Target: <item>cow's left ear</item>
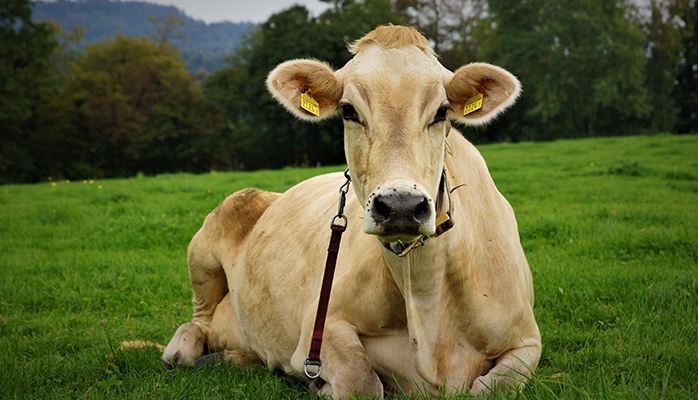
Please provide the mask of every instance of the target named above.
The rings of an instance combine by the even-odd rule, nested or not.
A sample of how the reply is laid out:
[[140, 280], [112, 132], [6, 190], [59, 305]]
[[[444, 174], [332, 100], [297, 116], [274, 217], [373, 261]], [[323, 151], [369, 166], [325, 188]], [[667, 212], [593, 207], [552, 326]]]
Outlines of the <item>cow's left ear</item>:
[[341, 83], [330, 66], [326, 63], [314, 60], [300, 59], [288, 61], [278, 65], [268, 76], [266, 82], [269, 92], [287, 109], [299, 118], [311, 121], [316, 121], [326, 118], [335, 114], [343, 93], [343, 88]]
[[460, 67], [445, 85], [446, 92], [448, 100], [455, 111], [451, 117], [456, 120], [469, 125], [480, 125], [488, 123], [510, 106], [514, 104], [521, 92], [521, 86], [517, 78], [502, 68], [485, 63], [473, 63]]

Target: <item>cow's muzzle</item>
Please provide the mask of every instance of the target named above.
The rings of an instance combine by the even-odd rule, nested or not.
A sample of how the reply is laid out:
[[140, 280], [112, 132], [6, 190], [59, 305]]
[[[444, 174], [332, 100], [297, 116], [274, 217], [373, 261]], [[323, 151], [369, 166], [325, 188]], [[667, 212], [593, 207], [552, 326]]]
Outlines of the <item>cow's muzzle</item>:
[[364, 229], [366, 233], [375, 234], [385, 239], [406, 240], [422, 235], [430, 235], [434, 233], [434, 207], [431, 199], [418, 191], [394, 188], [374, 193], [367, 204]]

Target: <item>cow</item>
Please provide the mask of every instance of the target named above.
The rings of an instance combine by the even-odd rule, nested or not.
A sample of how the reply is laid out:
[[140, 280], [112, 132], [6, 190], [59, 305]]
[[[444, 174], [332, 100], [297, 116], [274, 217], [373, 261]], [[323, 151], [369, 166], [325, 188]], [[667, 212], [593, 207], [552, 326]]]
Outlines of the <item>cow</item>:
[[512, 207], [498, 191], [479, 152], [451, 124], [452, 120], [474, 127], [489, 122], [514, 103], [522, 90], [518, 80], [505, 69], [484, 63], [470, 63], [453, 72], [443, 67], [426, 39], [413, 28], [389, 25], [379, 27], [349, 46], [354, 57], [338, 71], [321, 61], [300, 58], [279, 64], [267, 77], [268, 91], [292, 114], [307, 121], [319, 121], [339, 114], [343, 118], [345, 155], [352, 186], [345, 199], [346, 229], [339, 250], [324, 329], [319, 377], [313, 381], [303, 373], [312, 337], [332, 219], [338, 207], [338, 190], [346, 180], [341, 172], [318, 176], [297, 184], [281, 195], [250, 188], [233, 194], [209, 214], [188, 248], [189, 275], [193, 292], [193, 319], [179, 327], [161, 357], [167, 367], [197, 365], [207, 347], [220, 359], [238, 366], [262, 365], [312, 383], [319, 395], [337, 399], [356, 395], [381, 398], [387, 393], [420, 393], [429, 395], [519, 390], [534, 373], [541, 354], [541, 336], [533, 312], [534, 297], [531, 272], [523, 251]]

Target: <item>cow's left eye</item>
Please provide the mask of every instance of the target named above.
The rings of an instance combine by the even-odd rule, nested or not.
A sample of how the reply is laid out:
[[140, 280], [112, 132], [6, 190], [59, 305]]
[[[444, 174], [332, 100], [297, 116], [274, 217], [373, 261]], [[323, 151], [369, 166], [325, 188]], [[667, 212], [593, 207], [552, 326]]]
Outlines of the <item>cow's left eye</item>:
[[450, 106], [441, 106], [437, 111], [432, 122], [433, 124], [445, 121], [447, 116], [448, 111], [450, 110]]
[[339, 104], [342, 111], [343, 117], [346, 120], [361, 123], [359, 116], [356, 110], [352, 105], [347, 103]]

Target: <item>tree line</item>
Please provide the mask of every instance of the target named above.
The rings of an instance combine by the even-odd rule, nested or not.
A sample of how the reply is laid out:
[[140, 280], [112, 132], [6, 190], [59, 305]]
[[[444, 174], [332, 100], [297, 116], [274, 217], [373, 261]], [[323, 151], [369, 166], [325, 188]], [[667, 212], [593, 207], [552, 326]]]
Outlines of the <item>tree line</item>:
[[696, 0], [651, 0], [643, 7], [630, 0], [599, 2], [595, 0], [531, 0], [524, 2], [496, 0], [324, 0], [332, 6], [318, 17], [299, 5], [276, 14], [247, 34], [224, 68], [208, 75], [191, 76], [169, 35], [177, 35], [177, 18], [153, 19], [166, 34], [158, 38], [117, 36], [102, 43], [79, 46], [82, 30], [65, 31], [53, 23], [31, 22], [31, 0], [6, 0], [0, 8], [0, 183], [41, 181], [49, 177], [72, 179], [115, 177], [185, 171], [238, 170], [344, 163], [342, 122], [335, 120], [313, 125], [298, 121], [282, 110], [266, 92], [264, 81], [269, 71], [279, 63], [292, 58], [307, 57], [325, 60], [338, 69], [351, 58], [345, 46], [380, 24], [411, 24], [425, 34], [450, 70], [472, 61], [485, 61], [505, 67], [521, 79], [525, 92], [518, 105], [488, 128], [464, 129], [464, 134], [474, 142], [537, 140], [665, 132], [698, 133], [698, 47], [695, 40], [698, 21]]

